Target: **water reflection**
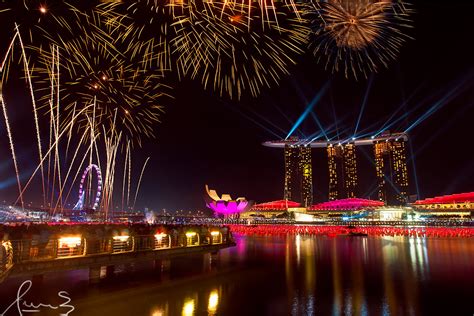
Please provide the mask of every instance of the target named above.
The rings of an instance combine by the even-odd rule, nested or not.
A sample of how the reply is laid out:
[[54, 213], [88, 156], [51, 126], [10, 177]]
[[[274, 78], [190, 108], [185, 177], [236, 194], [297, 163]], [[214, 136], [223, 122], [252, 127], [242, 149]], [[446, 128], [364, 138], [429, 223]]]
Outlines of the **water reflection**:
[[332, 315], [339, 315], [342, 310], [343, 299], [342, 290], [342, 283], [341, 270], [338, 258], [338, 252], [336, 248], [337, 245], [334, 241], [332, 244], [331, 260], [332, 266], [332, 276], [333, 296], [334, 298], [332, 311]]
[[[139, 264], [116, 267], [114, 278], [105, 278], [98, 288], [87, 284], [88, 271], [70, 272], [45, 277], [42, 289], [37, 285], [35, 295], [56, 296], [59, 289], [69, 291], [79, 315], [145, 315], [149, 316], [172, 315], [369, 315], [471, 314], [473, 296], [471, 287], [474, 282], [474, 240], [411, 237], [334, 237], [297, 235], [282, 237], [251, 237], [237, 236], [237, 247], [220, 251], [218, 255], [209, 255], [172, 259], [166, 269], [158, 269]], [[0, 308], [12, 300], [22, 279], [13, 279], [5, 281], [0, 288]]]
[[218, 307], [219, 301], [219, 294], [217, 289], [212, 291], [211, 292], [209, 296], [208, 309], [208, 314], [211, 315], [215, 315], [216, 312]]
[[166, 303], [165, 307], [157, 307], [153, 308], [150, 314], [150, 316], [163, 316], [168, 315], [168, 306]]
[[[316, 313], [338, 315], [346, 314], [367, 315], [373, 312], [385, 315], [417, 315], [422, 310], [431, 308], [432, 302], [420, 306], [420, 292], [432, 292], [432, 289], [421, 288], [420, 284], [441, 281], [465, 295], [469, 295], [466, 280], [460, 284], [452, 283], [449, 276], [440, 274], [432, 275], [430, 271], [430, 256], [443, 263], [446, 269], [451, 269], [458, 275], [461, 269], [467, 269], [472, 273], [474, 269], [450, 260], [461, 251], [464, 257], [474, 258], [472, 239], [433, 239], [422, 237], [367, 237], [357, 238], [345, 237], [331, 238], [303, 236], [294, 236], [294, 243], [287, 242], [285, 257], [285, 269], [288, 300], [291, 305], [290, 311], [292, 315], [312, 314]], [[330, 283], [332, 289], [330, 298], [319, 291], [327, 288]], [[443, 252], [430, 251], [430, 247], [440, 248], [444, 243], [451, 246], [443, 245]], [[446, 301], [446, 294], [443, 288], [439, 287], [439, 295]], [[462, 308], [454, 295], [450, 298], [457, 303], [455, 308]], [[328, 271], [331, 279], [327, 280]], [[327, 297], [331, 302], [329, 308]], [[321, 276], [318, 280], [315, 276]], [[294, 244], [294, 249], [290, 248]]]

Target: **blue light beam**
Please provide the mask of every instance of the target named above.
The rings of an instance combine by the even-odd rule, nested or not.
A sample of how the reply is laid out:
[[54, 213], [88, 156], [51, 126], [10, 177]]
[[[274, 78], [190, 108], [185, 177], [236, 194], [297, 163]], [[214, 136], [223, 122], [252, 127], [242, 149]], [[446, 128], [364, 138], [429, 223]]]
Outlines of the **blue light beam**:
[[366, 91], [364, 97], [362, 104], [357, 121], [354, 132], [353, 137], [356, 137], [360, 122], [367, 103], [368, 97], [370, 93], [373, 81], [374, 76], [373, 73], [370, 77]]
[[330, 85], [330, 81], [328, 81], [316, 95], [308, 105], [305, 110], [295, 123], [286, 137], [285, 140], [289, 138], [293, 133], [301, 124], [312, 111], [315, 106], [320, 100], [327, 90]]
[[234, 107], [227, 104], [226, 102], [222, 101], [221, 102], [221, 103], [228, 107], [233, 111], [239, 114], [248, 120], [261, 128], [268, 133], [274, 136], [278, 139], [280, 139], [283, 137], [280, 135], [268, 128], [264, 125], [242, 111], [241, 111]]
[[436, 102], [424, 113], [409, 126], [404, 132], [407, 133], [427, 119], [437, 111], [445, 105], [451, 101], [457, 96], [458, 96], [465, 86], [464, 85], [464, 80], [463, 82], [459, 84], [447, 93], [440, 99]]
[[329, 139], [325, 130], [316, 114], [313, 112], [311, 112], [311, 115], [314, 120], [320, 129], [322, 134], [323, 134], [326, 139], [326, 140], [330, 140]]

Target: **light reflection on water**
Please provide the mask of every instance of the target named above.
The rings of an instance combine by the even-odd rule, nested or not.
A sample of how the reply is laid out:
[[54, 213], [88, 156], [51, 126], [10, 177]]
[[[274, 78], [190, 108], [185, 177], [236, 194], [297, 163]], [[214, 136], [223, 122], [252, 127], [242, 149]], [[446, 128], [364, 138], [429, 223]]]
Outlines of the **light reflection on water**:
[[[47, 276], [34, 294], [53, 297], [58, 290], [69, 290], [78, 315], [145, 315], [149, 316], [172, 315], [369, 315], [472, 314], [474, 274], [474, 239], [444, 239], [409, 237], [344, 237], [306, 236], [302, 235], [282, 237], [252, 237], [236, 236], [238, 246], [221, 251], [217, 254], [172, 260], [169, 270], [149, 264], [135, 264], [116, 267], [114, 276], [103, 280], [97, 287], [87, 284], [88, 271], [76, 271]], [[0, 286], [0, 308], [13, 296], [22, 279], [10, 279]]]
[[219, 302], [219, 295], [218, 290], [212, 290], [209, 296], [208, 307], [208, 309], [207, 310], [209, 315], [214, 315], [216, 314]]

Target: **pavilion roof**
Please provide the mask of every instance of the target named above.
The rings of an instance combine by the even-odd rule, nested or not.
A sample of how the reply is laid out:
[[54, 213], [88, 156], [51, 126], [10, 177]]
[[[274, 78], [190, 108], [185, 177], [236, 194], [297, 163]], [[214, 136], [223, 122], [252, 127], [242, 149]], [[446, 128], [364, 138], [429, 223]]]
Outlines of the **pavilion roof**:
[[274, 201], [257, 204], [253, 206], [253, 209], [266, 210], [285, 210], [288, 208], [294, 208], [302, 206], [300, 205], [302, 204], [293, 201], [287, 200], [277, 200], [279, 201]]
[[474, 192], [470, 192], [466, 193], [463, 193], [447, 195], [430, 198], [428, 198], [423, 200], [419, 200], [413, 203], [415, 205], [439, 204], [444, 204], [463, 203], [470, 202], [470, 203], [474, 202]]
[[313, 210], [357, 210], [369, 207], [379, 207], [384, 206], [384, 202], [375, 200], [364, 199], [360, 198], [346, 198], [348, 199], [343, 199], [330, 201], [313, 205], [308, 209]]

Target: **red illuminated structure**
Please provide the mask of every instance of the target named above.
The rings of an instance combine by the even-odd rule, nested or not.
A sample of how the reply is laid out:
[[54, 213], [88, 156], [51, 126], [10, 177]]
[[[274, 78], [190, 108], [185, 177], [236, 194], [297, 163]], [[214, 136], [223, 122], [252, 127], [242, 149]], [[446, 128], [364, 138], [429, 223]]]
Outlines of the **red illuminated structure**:
[[384, 202], [373, 200], [364, 199], [358, 198], [349, 198], [345, 199], [337, 200], [316, 204], [312, 206], [307, 210], [314, 211], [355, 211], [365, 209], [369, 209], [384, 206]]
[[301, 206], [301, 204], [293, 201], [283, 200], [277, 200], [279, 201], [275, 201], [257, 204], [253, 206], [252, 210], [261, 210], [265, 211], [274, 210], [279, 210], [284, 211], [288, 209], [289, 208], [297, 208]]
[[279, 200], [277, 201], [273, 201], [264, 203], [256, 204], [247, 212], [241, 214], [241, 218], [250, 218], [255, 217], [270, 218], [274, 218], [286, 214], [290, 211], [296, 211], [304, 208], [300, 203], [289, 200]]
[[470, 192], [467, 193], [454, 194], [425, 199], [416, 201], [413, 205], [420, 205], [418, 206], [424, 205], [428, 206], [433, 205], [441, 205], [446, 206], [460, 204], [466, 205], [473, 203], [474, 205], [474, 192]]
[[472, 217], [474, 209], [474, 192], [467, 192], [469, 193], [464, 193], [441, 196], [419, 200], [412, 204], [411, 206], [423, 216], [427, 216], [433, 218], [459, 218], [463, 219]]

